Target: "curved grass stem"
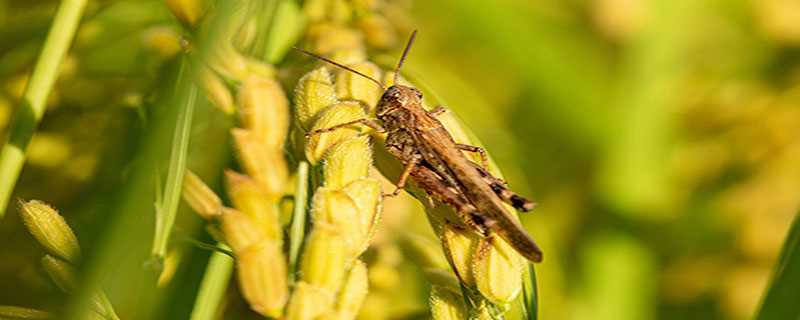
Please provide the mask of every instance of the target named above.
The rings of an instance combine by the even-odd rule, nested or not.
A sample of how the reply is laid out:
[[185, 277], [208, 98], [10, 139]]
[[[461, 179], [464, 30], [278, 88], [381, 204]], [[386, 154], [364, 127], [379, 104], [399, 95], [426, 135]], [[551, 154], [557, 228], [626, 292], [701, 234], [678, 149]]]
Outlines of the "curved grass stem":
[[[205, 271], [202, 282], [193, 307], [190, 320], [206, 320], [215, 319], [216, 314], [221, 301], [228, 286], [234, 266], [234, 261], [232, 257], [222, 252], [214, 252], [211, 257]], [[219, 245], [220, 250], [230, 250], [227, 246]]]
[[60, 65], [71, 43], [86, 4], [86, 0], [64, 0], [59, 7], [38, 59], [24, 93], [20, 104], [10, 125], [8, 139], [5, 143], [0, 154], [0, 199], [0, 219], [4, 216], [7, 205], [25, 160], [25, 151], [45, 111], [45, 104], [57, 77]]

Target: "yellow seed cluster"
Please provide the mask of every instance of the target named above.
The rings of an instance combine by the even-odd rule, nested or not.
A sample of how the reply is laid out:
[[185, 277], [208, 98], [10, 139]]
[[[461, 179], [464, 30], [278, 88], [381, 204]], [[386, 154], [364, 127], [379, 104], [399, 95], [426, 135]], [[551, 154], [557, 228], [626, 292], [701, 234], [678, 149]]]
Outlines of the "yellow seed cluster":
[[[45, 203], [36, 200], [25, 202], [20, 200], [19, 207], [20, 215], [25, 225], [33, 236], [47, 252], [41, 259], [43, 269], [57, 287], [64, 292], [72, 293], [77, 287], [75, 264], [79, 263], [80, 255], [80, 248], [76, 237], [62, 216], [54, 209]], [[93, 311], [108, 318], [116, 317], [113, 308], [103, 292], [95, 292], [92, 296], [92, 305]]]
[[238, 51], [237, 46], [252, 39], [251, 28], [244, 17], [233, 17], [230, 24], [220, 37], [225, 40], [211, 50], [198, 75], [198, 82], [203, 89], [209, 101], [225, 113], [238, 115], [239, 126], [230, 130], [234, 149], [243, 173], [225, 170], [225, 186], [233, 208], [224, 207], [220, 198], [193, 173], [188, 172], [184, 181], [183, 198], [202, 218], [219, 221], [223, 240], [231, 247], [235, 256], [240, 290], [243, 296], [253, 310], [263, 315], [276, 318], [282, 316], [289, 296], [287, 261], [283, 249], [283, 232], [280, 220], [280, 199], [285, 194], [289, 181], [289, 171], [283, 150], [289, 129], [289, 101], [275, 76], [274, 67], [245, 56]]
[[[313, 164], [322, 166], [323, 185], [317, 189], [313, 197], [311, 214], [314, 227], [307, 238], [301, 261], [301, 280], [291, 299], [287, 319], [313, 319], [318, 316], [327, 319], [354, 319], [367, 292], [366, 266], [357, 259], [367, 248], [379, 215], [381, 192], [379, 181], [368, 177], [372, 156], [368, 137], [360, 133], [362, 128], [352, 127], [312, 136], [306, 141], [305, 150], [307, 159]], [[336, 93], [336, 88], [327, 69], [321, 67], [305, 75], [296, 88], [296, 98], [298, 122], [309, 130], [322, 129], [366, 117], [363, 101], [341, 99]], [[317, 308], [314, 312], [301, 308], [292, 308], [291, 305], [300, 305], [301, 301], [315, 304]]]
[[[369, 137], [365, 134], [370, 129], [355, 125], [308, 137], [303, 147], [306, 157], [311, 164], [321, 166], [322, 182], [313, 197], [311, 212], [313, 227], [307, 239], [301, 262], [300, 282], [291, 299], [287, 319], [354, 319], [367, 293], [368, 274], [371, 282], [372, 274], [358, 258], [368, 247], [380, 215], [381, 189], [379, 181], [368, 176], [373, 162]], [[372, 45], [371, 38], [385, 36], [383, 49], [393, 46], [395, 37], [368, 30], [372, 25], [359, 23], [366, 16], [375, 16], [381, 5], [337, 0], [315, 0], [305, 2], [303, 10], [309, 22], [306, 37], [307, 49], [325, 55], [377, 79], [382, 79], [382, 69], [367, 60], [366, 45]], [[381, 86], [348, 72], [322, 65], [303, 76], [295, 89], [295, 102], [297, 121], [301, 129], [306, 132], [328, 128], [351, 121], [374, 117], [374, 108], [382, 92]], [[295, 309], [290, 306], [301, 305], [301, 301], [315, 301], [316, 311]]]

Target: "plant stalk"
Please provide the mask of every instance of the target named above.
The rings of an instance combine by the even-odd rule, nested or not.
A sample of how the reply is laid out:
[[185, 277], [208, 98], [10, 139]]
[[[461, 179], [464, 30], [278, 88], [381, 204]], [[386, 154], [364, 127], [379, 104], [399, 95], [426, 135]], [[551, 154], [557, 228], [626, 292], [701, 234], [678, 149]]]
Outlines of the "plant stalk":
[[53, 22], [24, 93], [20, 104], [10, 124], [8, 139], [3, 146], [0, 155], [0, 196], [0, 220], [4, 216], [8, 203], [25, 161], [25, 151], [45, 111], [45, 104], [57, 77], [60, 65], [70, 46], [86, 4], [86, 0], [63, 0], [60, 5]]

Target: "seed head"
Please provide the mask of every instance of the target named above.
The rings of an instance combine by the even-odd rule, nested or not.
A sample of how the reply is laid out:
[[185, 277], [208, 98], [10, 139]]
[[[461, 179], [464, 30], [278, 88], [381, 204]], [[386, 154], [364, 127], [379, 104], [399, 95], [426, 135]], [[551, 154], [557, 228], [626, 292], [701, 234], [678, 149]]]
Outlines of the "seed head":
[[274, 79], [257, 76], [248, 76], [243, 82], [238, 97], [240, 109], [240, 115], [243, 128], [250, 130], [261, 143], [269, 150], [281, 149], [287, 136], [289, 124], [289, 111], [288, 100], [278, 82]]
[[300, 122], [300, 126], [304, 129], [309, 130], [315, 117], [321, 110], [330, 106], [338, 102], [331, 75], [325, 66], [313, 70], [302, 77], [295, 89], [295, 104], [297, 112], [296, 116]]
[[208, 100], [216, 107], [226, 114], [233, 114], [235, 110], [233, 98], [230, 90], [221, 78], [213, 71], [206, 67], [204, 67], [199, 73], [199, 82]]
[[357, 223], [360, 229], [354, 242], [355, 246], [355, 252], [364, 252], [367, 248], [374, 234], [380, 215], [380, 208], [382, 199], [380, 181], [369, 178], [362, 178], [349, 184], [342, 189], [354, 202], [358, 210]]
[[176, 18], [182, 23], [193, 28], [195, 26], [206, 11], [207, 7], [207, 2], [202, 0], [167, 0], [166, 2], [167, 6]]
[[67, 262], [51, 255], [46, 255], [40, 259], [44, 270], [59, 289], [66, 293], [70, 293], [76, 288], [76, 276], [74, 267]]
[[80, 253], [79, 245], [77, 239], [69, 226], [63, 218], [57, 211], [43, 202], [35, 200], [26, 202], [20, 201], [19, 204], [21, 217], [28, 230], [50, 255], [75, 263], [79, 259]]
[[386, 18], [380, 14], [370, 13], [358, 19], [356, 23], [358, 27], [364, 34], [367, 44], [374, 48], [387, 49], [391, 48], [397, 45], [398, 39], [396, 30]]
[[435, 320], [448, 320], [467, 319], [469, 314], [465, 305], [463, 297], [457, 289], [439, 286], [432, 286], [431, 288], [430, 305], [432, 318]]
[[335, 312], [335, 319], [355, 319], [366, 297], [368, 290], [368, 281], [366, 264], [357, 260], [351, 269], [343, 287], [340, 292]]
[[253, 219], [255, 223], [259, 225], [264, 235], [269, 239], [280, 243], [282, 242], [283, 234], [279, 220], [279, 213], [276, 204], [270, 200], [264, 191], [262, 186], [253, 179], [249, 177], [235, 172], [231, 170], [225, 170], [226, 189], [233, 204], [236, 209]]
[[234, 140], [235, 148], [241, 164], [244, 168], [247, 174], [263, 185], [264, 192], [269, 196], [273, 198], [279, 198], [283, 193], [288, 180], [288, 169], [282, 153], [267, 149], [265, 146], [252, 131], [238, 128], [235, 128], [230, 130]]
[[191, 170], [186, 170], [184, 177], [182, 193], [184, 201], [199, 215], [205, 219], [210, 220], [218, 217], [221, 213], [222, 207], [222, 203], [219, 197], [195, 174]]
[[521, 290], [522, 284], [521, 280], [522, 273], [520, 257], [506, 242], [501, 239], [494, 237], [489, 237], [480, 240], [473, 257], [473, 273], [476, 286], [481, 294], [490, 301], [499, 305], [506, 305], [515, 299]]
[[340, 25], [333, 23], [327, 22], [316, 24], [310, 26], [307, 33], [308, 37], [314, 45], [312, 51], [319, 54], [328, 55], [340, 50], [358, 50], [363, 48], [363, 35], [358, 30], [345, 26]]
[[314, 229], [307, 239], [301, 263], [301, 269], [303, 281], [316, 288], [318, 288], [331, 295], [337, 292], [344, 282], [347, 260], [349, 260], [344, 241], [343, 235], [333, 227], [322, 222], [315, 222]]
[[479, 241], [479, 237], [465, 230], [457, 228], [451, 225], [445, 225], [441, 235], [441, 239], [445, 253], [457, 275], [463, 284], [470, 287], [474, 286], [475, 282], [474, 275], [472, 270], [473, 266], [472, 258]]
[[363, 229], [360, 223], [358, 208], [353, 200], [344, 192], [327, 188], [319, 188], [313, 197], [312, 215], [315, 226], [322, 225], [335, 229], [349, 259], [354, 258], [360, 254], [361, 244], [356, 242], [366, 237], [361, 234]]
[[233, 250], [235, 254], [248, 249], [260, 243], [266, 239], [265, 235], [260, 227], [252, 218], [237, 210], [229, 208], [223, 208], [221, 218], [221, 226], [224, 237]]
[[312, 320], [317, 319], [333, 310], [334, 297], [332, 293], [302, 281], [297, 283], [288, 306], [287, 311], [286, 320]]
[[[335, 86], [337, 95], [340, 100], [355, 100], [363, 102], [365, 106], [374, 107], [378, 101], [383, 91], [377, 84], [361, 76], [345, 70], [337, 70], [336, 75]], [[381, 75], [381, 71], [378, 66], [370, 62], [360, 62], [347, 65], [351, 68], [375, 79], [380, 79]]]
[[236, 252], [236, 260], [238, 271], [239, 286], [244, 297], [252, 309], [262, 315], [277, 318], [281, 315], [288, 298], [288, 290], [286, 262], [281, 245], [274, 241], [266, 240], [243, 251]]
[[331, 150], [325, 160], [325, 165], [323, 170], [325, 186], [330, 188], [339, 189], [356, 180], [361, 179], [367, 176], [372, 163], [372, 152], [368, 142], [370, 137], [364, 136], [356, 136], [351, 139], [345, 140], [331, 148]]
[[[310, 137], [307, 142], [305, 151], [307, 159], [313, 164], [318, 163], [326, 154], [330, 149], [338, 143], [353, 137], [363, 130], [361, 125], [353, 125], [353, 126], [341, 128], [333, 131], [314, 135]], [[344, 101], [328, 107], [320, 112], [317, 120], [311, 128], [311, 130], [324, 129], [330, 128], [334, 126], [352, 121], [367, 118], [362, 106], [358, 103], [353, 101]]]

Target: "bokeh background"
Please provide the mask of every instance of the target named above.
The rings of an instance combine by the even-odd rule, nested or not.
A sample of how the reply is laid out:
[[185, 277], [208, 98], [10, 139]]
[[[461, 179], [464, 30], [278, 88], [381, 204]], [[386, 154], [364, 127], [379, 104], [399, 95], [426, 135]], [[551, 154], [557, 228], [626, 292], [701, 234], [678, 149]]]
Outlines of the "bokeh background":
[[[795, 0], [569, 0], [421, 1], [399, 1], [404, 11], [393, 20], [401, 30], [420, 29], [418, 40], [407, 62], [407, 71], [443, 100], [483, 142], [514, 188], [536, 200], [539, 207], [521, 218], [546, 252], [545, 262], [537, 267], [542, 319], [746, 319], [756, 310], [789, 225], [800, 206], [800, 4]], [[131, 228], [112, 229], [121, 238], [144, 231], [153, 216], [151, 201], [129, 206], [133, 171], [138, 158], [160, 145], [149, 147], [153, 119], [142, 109], [153, 108], [155, 96], [174, 75], [182, 30], [162, 1], [90, 1], [73, 46], [64, 63], [39, 131], [34, 138], [14, 197], [44, 200], [58, 208], [75, 230], [86, 251], [103, 247], [104, 235], [121, 207], [138, 212]], [[387, 202], [381, 234], [371, 252], [372, 292], [364, 309], [364, 319], [422, 318], [427, 307], [426, 283], [392, 240], [398, 232], [431, 233], [419, 205], [405, 197]], [[0, 0], [0, 131], [4, 135], [57, 6], [57, 1]], [[24, 228], [12, 204], [0, 225], [0, 303], [48, 309], [65, 300], [38, 267], [42, 251]], [[111, 282], [110, 296], [123, 314], [143, 305], [157, 305], [155, 313], [168, 318], [184, 318], [191, 305], [208, 252], [195, 248], [185, 251], [173, 285], [157, 298], [114, 301], [114, 294], [143, 284], [125, 284], [126, 273], [107, 272], [121, 278]], [[228, 121], [213, 111], [199, 111], [192, 137], [206, 142], [191, 144], [191, 163], [212, 172], [231, 159], [221, 129]], [[183, 209], [176, 238], [204, 237], [199, 219]], [[145, 259], [119, 260], [121, 270], [144, 268]]]

